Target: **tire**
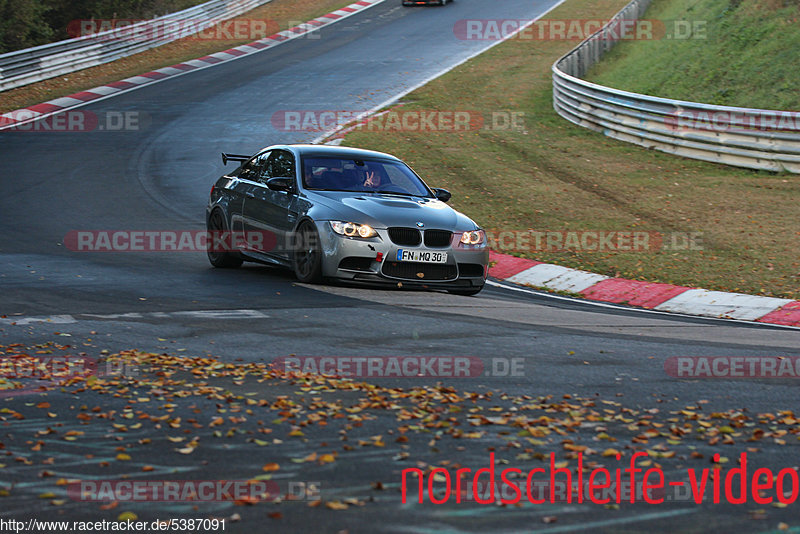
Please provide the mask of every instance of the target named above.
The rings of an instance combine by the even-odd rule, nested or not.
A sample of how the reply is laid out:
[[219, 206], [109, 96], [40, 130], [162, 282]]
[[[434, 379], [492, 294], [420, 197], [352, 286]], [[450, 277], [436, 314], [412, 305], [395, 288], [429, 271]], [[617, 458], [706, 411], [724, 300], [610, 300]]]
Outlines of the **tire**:
[[[208, 241], [207, 248], [207, 255], [210, 262], [214, 267], [221, 268], [237, 268], [242, 265], [243, 260], [239, 254], [235, 252], [215, 251], [212, 250], [214, 241], [213, 238]], [[210, 232], [222, 232], [227, 231], [227, 225], [221, 209], [216, 209], [211, 214], [207, 222], [207, 230]]]
[[482, 290], [484, 286], [476, 287], [478, 288], [464, 289], [460, 289], [446, 290], [451, 294], [463, 296], [473, 296], [477, 294]]
[[296, 278], [303, 283], [319, 283], [322, 279], [322, 253], [319, 236], [316, 229], [312, 223], [308, 221], [304, 221], [298, 228], [294, 235], [293, 243], [292, 264]]

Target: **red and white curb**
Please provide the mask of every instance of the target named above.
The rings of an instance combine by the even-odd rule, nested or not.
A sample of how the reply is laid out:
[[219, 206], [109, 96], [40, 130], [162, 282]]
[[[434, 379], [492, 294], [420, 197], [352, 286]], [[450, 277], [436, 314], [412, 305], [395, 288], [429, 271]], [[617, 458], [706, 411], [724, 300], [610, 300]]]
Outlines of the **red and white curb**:
[[660, 311], [708, 317], [733, 319], [800, 327], [800, 302], [787, 299], [724, 292], [659, 283], [613, 278], [595, 273], [529, 260], [491, 251], [489, 274], [498, 279], [517, 284], [575, 293], [591, 300], [634, 306]]
[[0, 115], [0, 130], [12, 129], [33, 121], [90, 103], [168, 79], [254, 54], [307, 34], [381, 3], [386, 0], [360, 0], [347, 6], [297, 26], [272, 35], [260, 40], [199, 58], [159, 69], [119, 81], [6, 113]]

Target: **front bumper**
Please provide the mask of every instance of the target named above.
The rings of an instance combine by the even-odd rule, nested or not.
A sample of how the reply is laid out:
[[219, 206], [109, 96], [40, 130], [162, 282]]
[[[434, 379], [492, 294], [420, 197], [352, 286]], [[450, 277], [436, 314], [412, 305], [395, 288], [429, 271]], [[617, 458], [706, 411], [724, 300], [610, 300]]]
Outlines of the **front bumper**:
[[[379, 237], [365, 239], [344, 237], [335, 233], [327, 221], [316, 221], [323, 254], [323, 275], [330, 278], [382, 284], [401, 285], [405, 287], [435, 287], [455, 289], [465, 289], [482, 287], [486, 280], [489, 255], [488, 245], [477, 247], [453, 246], [460, 234], [455, 234], [449, 245], [444, 247], [403, 246], [393, 243], [386, 229], [375, 229]], [[399, 249], [447, 252], [447, 263], [400, 262], [396, 260]]]

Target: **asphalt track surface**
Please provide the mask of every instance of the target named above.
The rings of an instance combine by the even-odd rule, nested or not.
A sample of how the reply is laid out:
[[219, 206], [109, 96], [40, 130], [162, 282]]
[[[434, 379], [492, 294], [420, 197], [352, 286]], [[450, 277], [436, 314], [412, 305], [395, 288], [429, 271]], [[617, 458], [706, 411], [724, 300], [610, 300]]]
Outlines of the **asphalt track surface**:
[[[647, 411], [667, 401], [674, 410], [707, 399], [707, 411], [745, 410], [754, 413], [796, 409], [798, 396], [795, 380], [679, 380], [666, 375], [663, 363], [671, 356], [800, 356], [800, 333], [793, 329], [647, 313], [489, 286], [477, 297], [458, 297], [442, 293], [299, 285], [287, 271], [249, 264], [238, 270], [213, 270], [202, 253], [76, 253], [64, 247], [64, 235], [71, 230], [203, 230], [204, 208], [210, 184], [223, 172], [219, 151], [249, 153], [273, 143], [307, 141], [317, 134], [277, 131], [269, 119], [279, 110], [367, 110], [486, 47], [486, 42], [456, 40], [451, 29], [458, 19], [533, 18], [546, 10], [549, 2], [460, 0], [443, 8], [403, 8], [391, 0], [322, 30], [317, 39], [302, 38], [251, 56], [135, 90], [82, 108], [102, 116], [109, 112], [138, 112], [141, 126], [136, 131], [50, 132], [0, 132], [0, 316], [0, 344], [52, 341], [55, 331], [93, 341], [89, 351], [135, 349], [179, 354], [212, 355], [223, 360], [264, 361], [291, 354], [353, 356], [459, 356], [523, 358], [523, 376], [494, 376], [455, 380], [449, 385], [477, 390], [499, 390], [518, 395], [599, 396]], [[557, 504], [517, 508], [402, 505], [394, 494], [359, 510], [309, 512], [299, 506], [284, 512], [286, 522], [267, 524], [275, 531], [349, 532], [624, 531], [765, 531], [798, 520], [796, 505], [787, 508], [681, 503], [663, 507], [639, 505], [611, 511], [602, 506]], [[332, 492], [368, 486], [371, 480], [398, 483], [398, 469], [365, 456], [361, 462], [342, 467], [326, 485]], [[784, 445], [760, 442], [759, 463], [777, 469], [798, 465], [799, 443], [792, 434]], [[0, 517], [28, 518], [42, 507], [33, 494], [5, 505]], [[71, 501], [66, 507], [68, 517], [87, 519], [115, 517], [91, 504]], [[489, 443], [453, 454], [462, 465], [485, 466]], [[206, 478], [224, 478], [226, 471], [212, 461], [212, 466], [188, 465], [187, 471]], [[243, 512], [242, 528], [259, 527], [264, 519]], [[223, 516], [238, 511], [226, 504], [199, 511]], [[6, 468], [0, 476], [6, 483], [24, 475]], [[766, 520], [753, 520], [752, 508], [766, 508]], [[410, 383], [386, 378], [377, 382], [404, 387]], [[175, 517], [192, 511], [163, 507]], [[558, 523], [543, 522], [542, 517], [558, 516]], [[248, 459], [229, 460], [229, 469]], [[725, 450], [732, 457], [743, 445]], [[11, 401], [19, 410], [26, 398]], [[420, 379], [416, 384], [434, 383], [437, 379]], [[435, 187], [435, 175], [425, 179]]]

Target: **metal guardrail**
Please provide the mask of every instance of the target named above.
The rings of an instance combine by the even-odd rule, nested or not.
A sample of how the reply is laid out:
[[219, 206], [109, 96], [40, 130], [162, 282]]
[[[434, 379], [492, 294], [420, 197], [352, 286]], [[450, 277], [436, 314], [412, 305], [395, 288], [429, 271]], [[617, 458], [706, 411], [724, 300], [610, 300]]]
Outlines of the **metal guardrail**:
[[565, 119], [613, 138], [685, 157], [754, 169], [800, 173], [800, 112], [779, 111], [721, 106], [656, 97], [619, 90], [589, 82], [581, 79], [594, 64], [619, 41], [625, 24], [640, 19], [651, 0], [633, 0], [605, 26], [552, 65], [554, 109]]
[[154, 19], [143, 21], [124, 27], [8, 53], [0, 54], [0, 91], [6, 90], [109, 62], [153, 48], [196, 33], [222, 21], [248, 11], [272, 0], [212, 0], [200, 5]]

